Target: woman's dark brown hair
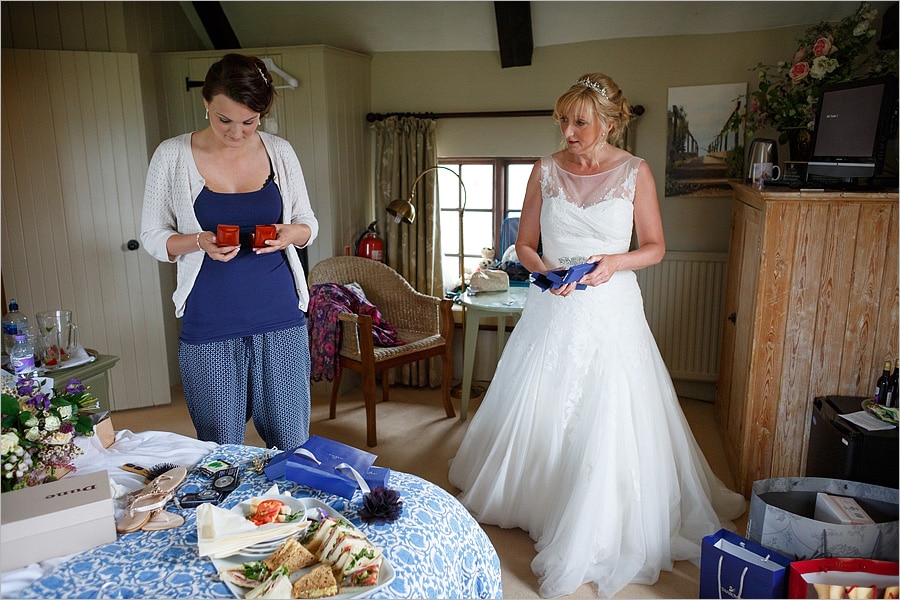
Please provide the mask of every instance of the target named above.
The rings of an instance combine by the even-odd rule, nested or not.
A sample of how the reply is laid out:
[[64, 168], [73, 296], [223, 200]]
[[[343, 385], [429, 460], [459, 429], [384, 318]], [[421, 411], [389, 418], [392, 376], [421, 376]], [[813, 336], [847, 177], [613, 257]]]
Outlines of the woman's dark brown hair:
[[248, 56], [234, 53], [230, 53], [209, 67], [202, 90], [202, 97], [209, 102], [215, 95], [223, 94], [230, 99], [243, 105], [265, 117], [271, 108], [275, 98], [275, 92], [272, 78], [262, 60], [254, 56]]

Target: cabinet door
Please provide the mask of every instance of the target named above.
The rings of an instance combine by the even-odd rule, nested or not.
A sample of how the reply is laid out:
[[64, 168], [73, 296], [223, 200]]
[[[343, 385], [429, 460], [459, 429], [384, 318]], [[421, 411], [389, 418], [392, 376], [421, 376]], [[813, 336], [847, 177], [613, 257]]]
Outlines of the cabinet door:
[[717, 395], [717, 410], [720, 428], [725, 432], [724, 438], [726, 454], [733, 473], [740, 474], [743, 454], [742, 446], [746, 400], [757, 296], [759, 270], [762, 212], [735, 199], [733, 217], [725, 314], [729, 317], [723, 329], [722, 360], [720, 365]]

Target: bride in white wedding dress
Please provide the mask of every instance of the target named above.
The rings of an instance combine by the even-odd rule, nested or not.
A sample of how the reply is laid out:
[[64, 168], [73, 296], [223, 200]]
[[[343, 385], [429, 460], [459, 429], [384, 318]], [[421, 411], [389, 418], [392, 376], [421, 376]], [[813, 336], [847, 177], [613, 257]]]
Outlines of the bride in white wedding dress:
[[[486, 395], [473, 417], [449, 473], [450, 482], [462, 491], [458, 499], [483, 523], [524, 529], [536, 543], [532, 569], [539, 578], [542, 598], [570, 594], [585, 582], [594, 582], [601, 597], [610, 597], [630, 583], [652, 584], [679, 559], [699, 562], [701, 537], [712, 534], [745, 511], [745, 498], [727, 489], [712, 472], [693, 437], [644, 314], [642, 297], [633, 271], [659, 262], [666, 251], [655, 184], [647, 163], [608, 142], [623, 133], [631, 110], [615, 82], [601, 72], [584, 76], [557, 101], [554, 113], [568, 147], [536, 163], [527, 187], [515, 250], [524, 267], [539, 272], [590, 262], [597, 266], [580, 281], [588, 287], [580, 291], [572, 284], [543, 292], [536, 286], [530, 287], [523, 313], [511, 335]], [[633, 230], [639, 246], [630, 251]]]

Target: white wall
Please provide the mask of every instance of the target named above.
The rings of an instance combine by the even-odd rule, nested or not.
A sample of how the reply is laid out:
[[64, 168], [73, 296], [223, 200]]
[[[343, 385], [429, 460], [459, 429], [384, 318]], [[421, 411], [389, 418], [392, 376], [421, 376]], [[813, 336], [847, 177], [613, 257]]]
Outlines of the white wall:
[[[372, 58], [372, 104], [374, 112], [448, 112], [551, 109], [557, 97], [582, 74], [601, 70], [614, 78], [632, 104], [644, 105], [646, 112], [636, 124], [635, 153], [647, 160], [655, 174], [658, 189], [663, 193], [667, 102], [669, 87], [747, 82], [749, 92], [756, 88], [757, 78], [754, 68], [758, 62], [773, 63], [789, 55], [804, 28], [792, 28], [728, 35], [702, 35], [606, 40], [535, 49], [531, 66], [502, 69], [497, 52], [417, 52], [379, 53]], [[542, 156], [559, 149], [560, 135], [551, 117], [519, 117], [507, 118], [439, 119], [437, 131], [439, 156], [517, 155]], [[669, 250], [727, 252], [731, 207], [731, 196], [707, 198], [661, 196], [660, 203]], [[779, 155], [787, 157], [787, 149], [783, 148]]]

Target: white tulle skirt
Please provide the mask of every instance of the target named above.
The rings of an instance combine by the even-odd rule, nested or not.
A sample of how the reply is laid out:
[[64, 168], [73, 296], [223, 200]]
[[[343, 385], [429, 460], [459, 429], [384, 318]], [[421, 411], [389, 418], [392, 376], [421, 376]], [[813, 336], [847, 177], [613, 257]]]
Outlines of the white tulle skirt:
[[608, 598], [630, 583], [654, 584], [661, 570], [672, 570], [674, 560], [699, 560], [701, 540], [744, 512], [745, 498], [727, 489], [711, 470], [695, 440], [680, 407], [673, 384], [646, 321], [640, 291], [632, 272], [618, 272], [609, 283], [562, 298], [531, 288], [522, 317], [512, 333], [489, 388], [450, 467], [449, 480], [462, 491], [459, 499], [481, 522], [506, 528], [519, 527], [529, 533], [538, 551], [531, 568], [539, 578], [542, 598], [573, 593], [582, 583], [595, 582], [600, 595]]

